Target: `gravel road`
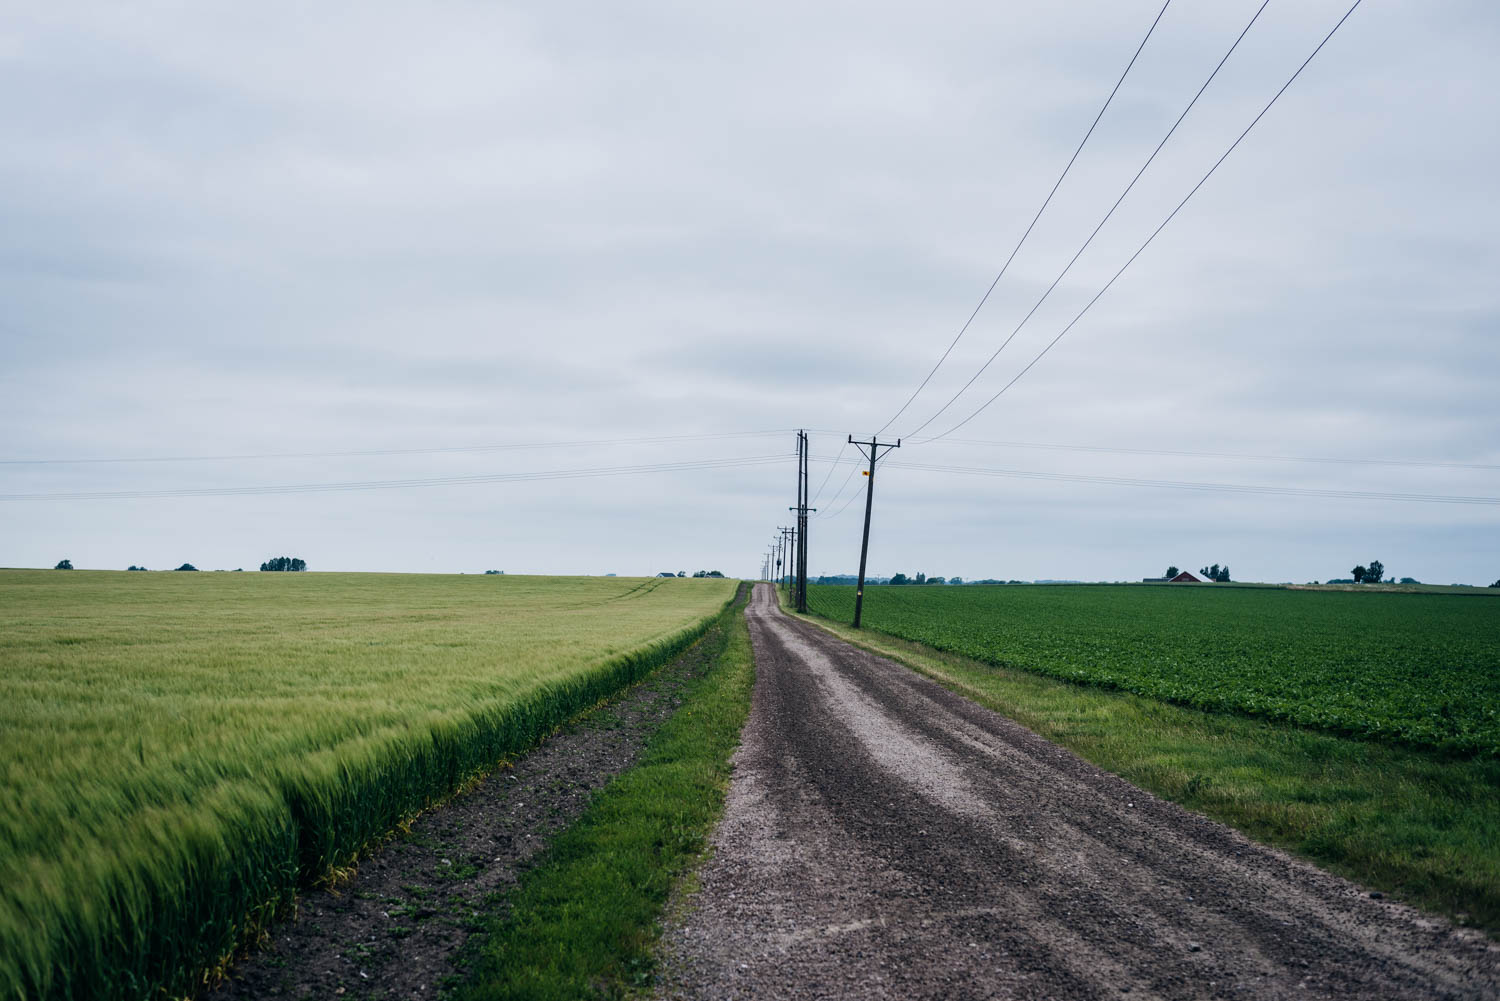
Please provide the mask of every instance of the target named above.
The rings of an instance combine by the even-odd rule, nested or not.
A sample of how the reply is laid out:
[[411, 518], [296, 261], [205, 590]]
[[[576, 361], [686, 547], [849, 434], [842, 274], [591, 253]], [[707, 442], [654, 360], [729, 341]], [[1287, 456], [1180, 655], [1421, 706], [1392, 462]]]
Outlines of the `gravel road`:
[[768, 586], [760, 585], [748, 611], [759, 677], [723, 821], [697, 891], [665, 934], [659, 995], [668, 998], [1500, 998], [1500, 947], [1482, 935], [1390, 901], [1150, 795], [1019, 726], [901, 667], [782, 614]]

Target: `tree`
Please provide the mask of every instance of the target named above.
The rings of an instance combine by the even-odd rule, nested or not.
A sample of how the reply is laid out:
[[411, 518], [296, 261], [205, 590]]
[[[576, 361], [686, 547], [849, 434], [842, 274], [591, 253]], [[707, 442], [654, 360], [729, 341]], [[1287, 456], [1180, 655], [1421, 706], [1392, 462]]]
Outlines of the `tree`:
[[70, 570], [75, 569], [69, 559], [63, 559], [55, 565], [54, 569], [61, 570]]
[[908, 577], [903, 573], [897, 572], [890, 580], [890, 585], [906, 585], [910, 582]]
[[961, 577], [956, 576], [949, 579], [948, 582], [951, 585], [962, 585], [964, 582]]
[[129, 571], [145, 571], [148, 569], [143, 566], [139, 566], [132, 564], [126, 569]]
[[920, 585], [925, 584], [927, 579], [925, 573], [919, 571], [916, 575], [914, 581], [915, 584]]
[[1363, 565], [1357, 565], [1351, 572], [1353, 583], [1364, 583], [1369, 570]]
[[197, 568], [189, 563], [184, 563], [184, 564], [175, 569], [178, 571], [191, 571], [196, 572]]
[[1370, 562], [1367, 569], [1366, 580], [1367, 583], [1381, 583], [1384, 573], [1384, 567], [1381, 561], [1376, 560]]
[[505, 573], [503, 571], [493, 570], [486, 570], [484, 575], [502, 575]]
[[680, 570], [676, 573], [676, 577], [681, 578], [687, 577], [685, 571]]
[[1500, 579], [1496, 579], [1498, 580], [1488, 587], [1496, 588], [1500, 588]]
[[1181, 572], [1177, 566], [1171, 564], [1167, 569], [1164, 575], [1165, 578], [1169, 580], [1177, 576]]
[[939, 576], [928, 578], [925, 583], [929, 585], [942, 585], [946, 583], [945, 578]]
[[1228, 565], [1226, 564], [1219, 568], [1218, 574], [1214, 578], [1215, 581], [1220, 582], [1230, 582], [1230, 571]]
[[1219, 580], [1220, 569], [1219, 564], [1215, 563], [1210, 567], [1201, 568], [1202, 575], [1208, 580], [1215, 581]]
[[264, 572], [304, 572], [307, 568], [307, 564], [302, 559], [283, 556], [274, 558], [260, 565], [260, 570]]

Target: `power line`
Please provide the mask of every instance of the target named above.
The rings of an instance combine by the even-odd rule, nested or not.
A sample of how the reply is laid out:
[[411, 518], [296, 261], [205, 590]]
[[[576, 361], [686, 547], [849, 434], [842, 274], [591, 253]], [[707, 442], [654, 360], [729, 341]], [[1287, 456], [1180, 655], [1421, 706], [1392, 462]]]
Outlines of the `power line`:
[[[851, 481], [854, 474], [858, 469], [857, 463], [852, 465], [850, 471], [828, 504], [830, 506], [835, 503], [843, 496]], [[853, 497], [857, 495], [857, 491], [849, 496]], [[849, 462], [854, 463], [852, 457]]]
[[1176, 216], [1286, 91], [1363, 1], [1356, 0], [1317, 46], [1246, 128], [1164, 220], [1088, 303], [1019, 373], [983, 404], [945, 432], [918, 443], [924, 443], [945, 438], [978, 416], [1023, 377], [1071, 330]]
[[217, 461], [385, 456], [451, 453], [481, 453], [495, 451], [663, 443], [684, 441], [777, 436], [789, 433], [794, 429], [771, 430], [584, 440], [502, 443], [467, 446], [444, 446], [415, 448], [354, 450], [314, 452], [168, 456], [152, 457], [10, 459], [0, 460], [0, 465], [179, 463]]
[[373, 490], [586, 478], [755, 466], [784, 462], [788, 455], [781, 453], [743, 458], [701, 460], [667, 463], [462, 476], [391, 480], [357, 481], [231, 487], [87, 492], [67, 492], [0, 494], [0, 501], [20, 501], [105, 500], [264, 495]]
[[1009, 335], [985, 362], [943, 406], [920, 425], [911, 431], [910, 435], [917, 434], [948, 410], [988, 368], [1021, 331], [1058, 286], [1108, 222], [1174, 134], [1271, 1], [1264, 0], [1169, 129], [1087, 238]]
[[1500, 497], [1453, 495], [1416, 494], [1380, 491], [1363, 491], [1149, 479], [961, 466], [903, 462], [889, 462], [892, 467], [919, 471], [1070, 482], [1078, 482], [1122, 486], [1182, 489], [1201, 491], [1343, 499], [1500, 506]]
[[836, 510], [826, 516], [829, 521], [836, 518], [846, 510], [858, 496], [858, 492], [856, 491], [849, 495], [848, 499]]
[[829, 467], [828, 471], [818, 489], [814, 494], [811, 503], [815, 504], [821, 496], [823, 490], [826, 486], [834, 470], [840, 461], [848, 445], [847, 439], [841, 446], [839, 452], [832, 461]]
[[1185, 457], [1329, 464], [1374, 465], [1482, 470], [1489, 471], [1500, 470], [1500, 464], [1490, 464], [1447, 461], [1352, 457], [1296, 456], [1245, 453], [1136, 448], [1066, 444], [945, 438], [927, 440], [931, 443], [975, 445], [980, 446], [1072, 451], [1093, 453]]
[[912, 403], [945, 361], [969, 328], [1006, 272], [1066, 177], [1149, 40], [1171, 1], [1166, 0], [1144, 37], [1081, 141], [1008, 258], [956, 336], [933, 367], [904, 404], [875, 434], [883, 433]]

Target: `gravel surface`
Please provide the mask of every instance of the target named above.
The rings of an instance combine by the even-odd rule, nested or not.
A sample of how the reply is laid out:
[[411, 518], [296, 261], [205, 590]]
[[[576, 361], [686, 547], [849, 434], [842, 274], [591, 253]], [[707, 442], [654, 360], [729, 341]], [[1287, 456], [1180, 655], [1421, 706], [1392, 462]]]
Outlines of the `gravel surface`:
[[1395, 903], [1146, 793], [1015, 724], [901, 667], [781, 614], [768, 586], [758, 586], [748, 613], [757, 666], [755, 695], [723, 821], [697, 891], [664, 937], [659, 997], [670, 998], [1500, 998], [1500, 946], [1480, 934]]
[[645, 681], [556, 734], [531, 753], [497, 770], [472, 790], [419, 817], [409, 829], [362, 860], [352, 881], [335, 890], [309, 892], [299, 899], [296, 917], [273, 928], [269, 940], [230, 969], [228, 979], [206, 997], [212, 1001], [236, 1001], [268, 997], [366, 999], [436, 998], [442, 988], [460, 980], [463, 945], [487, 917], [504, 909], [504, 895], [553, 835], [579, 818], [596, 790], [635, 762], [643, 746], [680, 704], [684, 683], [710, 666], [701, 643]]

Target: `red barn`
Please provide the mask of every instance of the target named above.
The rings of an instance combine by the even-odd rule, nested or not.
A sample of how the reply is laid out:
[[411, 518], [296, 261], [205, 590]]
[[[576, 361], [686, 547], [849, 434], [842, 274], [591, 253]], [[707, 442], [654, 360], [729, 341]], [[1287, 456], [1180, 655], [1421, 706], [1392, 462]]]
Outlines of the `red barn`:
[[1193, 583], [1202, 582], [1199, 578], [1190, 572], [1184, 571], [1171, 578], [1167, 582], [1176, 583]]

